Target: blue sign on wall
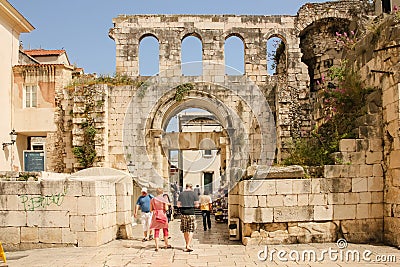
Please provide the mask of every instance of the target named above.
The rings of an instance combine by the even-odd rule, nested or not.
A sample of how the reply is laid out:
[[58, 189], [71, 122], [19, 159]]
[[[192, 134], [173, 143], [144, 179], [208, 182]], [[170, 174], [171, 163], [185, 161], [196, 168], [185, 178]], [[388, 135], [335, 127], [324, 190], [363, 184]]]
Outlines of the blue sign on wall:
[[37, 172], [44, 171], [45, 163], [44, 165], [45, 158], [44, 154], [45, 155], [44, 151], [24, 151], [24, 171], [31, 172]]

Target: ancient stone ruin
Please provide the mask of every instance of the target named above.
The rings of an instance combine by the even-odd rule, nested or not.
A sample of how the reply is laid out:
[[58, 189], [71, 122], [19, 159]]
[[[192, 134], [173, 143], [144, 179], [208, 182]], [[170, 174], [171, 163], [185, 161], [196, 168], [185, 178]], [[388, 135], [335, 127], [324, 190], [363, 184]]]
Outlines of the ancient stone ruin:
[[[399, 18], [396, 14], [375, 16], [373, 7], [366, 1], [348, 1], [303, 5], [295, 16], [177, 15], [121, 15], [114, 19], [109, 34], [116, 44], [116, 79], [93, 82], [80, 81], [70, 87], [56, 93], [57, 112], [55, 118], [58, 128], [46, 150], [52, 160], [48, 162], [48, 170], [58, 172], [73, 172], [85, 166], [74, 156], [73, 147], [82, 146], [90, 140], [94, 145], [94, 166], [109, 167], [131, 172], [135, 182], [161, 186], [168, 182], [169, 171], [168, 159], [162, 145], [184, 149], [200, 149], [200, 134], [179, 138], [166, 132], [166, 124], [175, 114], [188, 107], [202, 108], [212, 113], [225, 130], [220, 135], [207, 135], [223, 153], [224, 176], [220, 185], [229, 188], [229, 220], [239, 222], [239, 235], [244, 244], [263, 244], [325, 242], [345, 238], [350, 242], [379, 242], [399, 246], [400, 213], [399, 100], [399, 55], [400, 29]], [[363, 103], [363, 112], [350, 119], [355, 123], [351, 137], [340, 140], [334, 163], [320, 167], [320, 173], [296, 166], [291, 169], [280, 169], [280, 165], [290, 155], [290, 145], [294, 139], [311, 136], [314, 130], [326, 121], [324, 90], [324, 83], [332, 66], [338, 66], [346, 59], [349, 67], [366, 87], [374, 88]], [[181, 70], [181, 41], [190, 35], [200, 39], [202, 44], [202, 76], [183, 76]], [[144, 77], [139, 74], [139, 47], [141, 40], [149, 35], [155, 37], [159, 44], [159, 74], [153, 77]], [[244, 75], [225, 75], [224, 43], [232, 35], [243, 40], [245, 71]], [[276, 72], [273, 76], [267, 73], [266, 42], [273, 37], [278, 37], [284, 42], [275, 56]], [[25, 239], [22, 234], [30, 226], [23, 222], [17, 225], [10, 224], [5, 227], [19, 229], [20, 237], [8, 242], [23, 243], [38, 239]], [[72, 232], [71, 239], [49, 239], [47, 243], [80, 244]], [[357, 32], [357, 40], [338, 42], [338, 34]], [[3, 212], [17, 211], [23, 216], [21, 205], [3, 207]], [[176, 96], [183, 85], [191, 85], [178, 100]], [[88, 140], [87, 130], [90, 125], [93, 135]], [[93, 245], [101, 243], [97, 238]]]

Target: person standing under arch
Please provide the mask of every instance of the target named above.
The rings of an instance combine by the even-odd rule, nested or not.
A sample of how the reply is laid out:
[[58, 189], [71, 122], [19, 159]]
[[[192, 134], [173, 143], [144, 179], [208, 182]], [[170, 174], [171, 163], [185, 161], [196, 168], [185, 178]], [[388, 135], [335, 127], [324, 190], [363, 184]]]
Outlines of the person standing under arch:
[[211, 229], [211, 221], [210, 216], [212, 208], [212, 200], [210, 196], [208, 195], [208, 191], [205, 190], [203, 195], [200, 195], [199, 201], [200, 203], [200, 207], [203, 219], [203, 227], [205, 232], [207, 229], [207, 225], [209, 230]]
[[194, 231], [196, 227], [195, 208], [199, 208], [199, 199], [197, 194], [193, 190], [193, 185], [187, 182], [186, 189], [179, 196], [178, 202], [177, 204], [181, 211], [181, 223], [180, 228], [184, 235], [185, 243], [186, 245], [184, 251], [189, 252], [194, 251], [191, 247], [191, 243], [193, 236]]

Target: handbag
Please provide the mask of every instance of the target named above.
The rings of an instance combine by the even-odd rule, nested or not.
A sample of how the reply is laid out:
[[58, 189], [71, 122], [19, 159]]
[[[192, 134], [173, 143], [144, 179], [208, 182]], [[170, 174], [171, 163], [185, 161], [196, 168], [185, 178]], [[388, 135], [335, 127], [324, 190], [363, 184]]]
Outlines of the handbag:
[[161, 210], [156, 210], [155, 213], [155, 218], [156, 222], [160, 223], [164, 223], [163, 224], [167, 222], [167, 218], [163, 211]]

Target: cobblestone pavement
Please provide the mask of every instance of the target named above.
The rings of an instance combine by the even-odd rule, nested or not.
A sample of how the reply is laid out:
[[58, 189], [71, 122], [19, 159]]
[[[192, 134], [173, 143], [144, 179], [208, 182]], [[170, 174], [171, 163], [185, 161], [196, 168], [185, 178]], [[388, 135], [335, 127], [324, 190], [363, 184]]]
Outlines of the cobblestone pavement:
[[[200, 218], [198, 218], [198, 227], [194, 236], [193, 247], [194, 251], [189, 253], [183, 252], [184, 244], [183, 236], [179, 229], [179, 219], [170, 223], [170, 231], [171, 235], [170, 244], [174, 247], [170, 249], [161, 249], [157, 252], [155, 251], [154, 241], [141, 242], [142, 236], [141, 224], [134, 227], [134, 240], [116, 240], [99, 247], [74, 247], [39, 249], [26, 251], [6, 252], [8, 266], [22, 266], [26, 267], [37, 266], [100, 266], [104, 267], [119, 266], [155, 266], [159, 267], [166, 266], [400, 266], [400, 250], [396, 248], [387, 246], [348, 244], [347, 248], [340, 250], [336, 243], [281, 245], [257, 246], [247, 247], [236, 241], [228, 241], [227, 224], [213, 223], [212, 229], [204, 232], [200, 224]], [[361, 257], [360, 261], [353, 261], [353, 251], [358, 251]], [[317, 258], [324, 260], [315, 261], [312, 257], [314, 251]], [[371, 262], [363, 261], [363, 254]], [[332, 250], [342, 251], [342, 261], [339, 253]], [[258, 258], [265, 258], [265, 251], [268, 256], [265, 261]], [[380, 259], [393, 262], [376, 262]], [[299, 256], [299, 261], [290, 260]], [[345, 261], [348, 254], [350, 261]], [[301, 260], [304, 254], [305, 261]]]

